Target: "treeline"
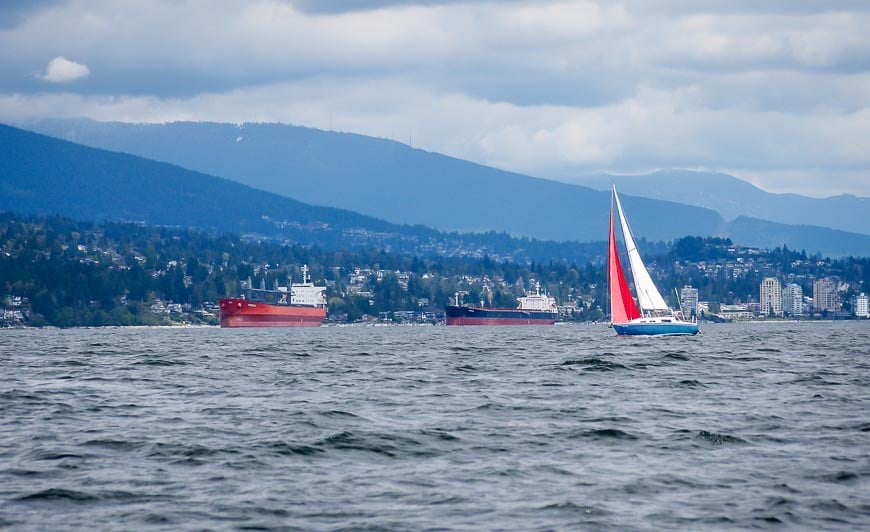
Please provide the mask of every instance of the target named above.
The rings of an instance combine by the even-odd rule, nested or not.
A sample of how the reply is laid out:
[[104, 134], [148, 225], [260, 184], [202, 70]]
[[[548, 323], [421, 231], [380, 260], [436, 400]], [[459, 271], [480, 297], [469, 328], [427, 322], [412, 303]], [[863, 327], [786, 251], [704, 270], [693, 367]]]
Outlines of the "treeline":
[[[483, 257], [479, 259], [405, 255], [378, 250], [351, 251], [241, 239], [235, 235], [213, 235], [198, 231], [113, 222], [99, 223], [73, 221], [62, 216], [32, 217], [0, 213], [0, 295], [5, 303], [10, 296], [25, 298], [29, 303], [29, 325], [85, 326], [156, 324], [168, 322], [166, 317], [149, 311], [154, 300], [181, 304], [188, 313], [217, 302], [220, 298], [239, 294], [239, 281], [251, 277], [255, 284], [282, 285], [301, 280], [300, 265], [308, 264], [314, 281], [328, 283], [329, 313], [351, 321], [363, 316], [402, 310], [421, 310], [421, 302], [429, 308], [443, 308], [459, 289], [468, 292], [467, 301], [487, 300], [489, 304], [512, 306], [533, 277], [563, 300], [604, 283], [601, 269], [588, 265], [581, 267], [560, 262], [521, 264]], [[361, 297], [347, 296], [347, 275], [359, 269], [369, 272]], [[486, 292], [469, 280], [482, 278], [501, 279], [507, 284]], [[396, 275], [396, 271], [411, 274], [404, 289]], [[216, 319], [192, 315], [191, 319], [213, 324]]]
[[[29, 325], [81, 326], [165, 324], [178, 318], [151, 310], [155, 300], [183, 306], [185, 321], [215, 323], [214, 306], [220, 298], [239, 294], [239, 281], [250, 277], [255, 284], [282, 285], [301, 280], [300, 266], [308, 264], [313, 281], [326, 284], [330, 319], [353, 321], [365, 316], [407, 310], [437, 310], [448, 304], [458, 290], [466, 293], [465, 302], [512, 307], [534, 279], [561, 303], [576, 306], [575, 320], [602, 320], [607, 306], [604, 261], [577, 263], [559, 260], [524, 263], [493, 259], [393, 253], [380, 249], [344, 250], [244, 239], [239, 236], [117, 222], [96, 223], [75, 221], [61, 217], [27, 217], [6, 213], [0, 217], [0, 310], [21, 297]], [[673, 289], [688, 284], [698, 288], [701, 300], [724, 303], [757, 298], [760, 279], [772, 275], [781, 278], [792, 273], [810, 296], [813, 278], [833, 275], [870, 293], [870, 258], [825, 259], [782, 248], [755, 254], [753, 266], [744, 268], [738, 276], [724, 267], [711, 276], [697, 265], [734, 259], [733, 243], [726, 239], [686, 237], [670, 245], [641, 242], [642, 252], [666, 298], [677, 304]]]

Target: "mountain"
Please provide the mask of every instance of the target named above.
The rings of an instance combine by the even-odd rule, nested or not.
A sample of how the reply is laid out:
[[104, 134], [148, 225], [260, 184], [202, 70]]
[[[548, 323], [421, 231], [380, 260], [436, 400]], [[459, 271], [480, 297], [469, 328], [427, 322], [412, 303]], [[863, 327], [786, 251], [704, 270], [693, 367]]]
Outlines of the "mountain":
[[[473, 234], [445, 233], [419, 226], [400, 225], [339, 209], [323, 209], [249, 188], [234, 182], [127, 155], [102, 151], [81, 152], [83, 159], [125, 157], [151, 169], [133, 172], [124, 165], [116, 169], [118, 181], [169, 172], [185, 176], [160, 183], [158, 193], [149, 195], [152, 210], [182, 193], [186, 198], [172, 208], [177, 218], [162, 212], [150, 216], [148, 208], [142, 196], [112, 200], [99, 187], [92, 193], [106, 197], [106, 203], [92, 202], [87, 212], [105, 214], [107, 209], [120, 218], [261, 234], [298, 241], [319, 242], [323, 245], [377, 246], [417, 253], [464, 254], [485, 252], [500, 258], [580, 261], [601, 255], [603, 248], [578, 242], [602, 242], [608, 217], [609, 193], [510, 173], [411, 148], [395, 141], [274, 124], [235, 125], [204, 123], [175, 123], [163, 125], [127, 124], [74, 120], [41, 122], [40, 129], [53, 129], [55, 135], [196, 167], [294, 197], [334, 205], [342, 203], [358, 205], [361, 211], [386, 213], [401, 222], [421, 224], [428, 220], [433, 226], [452, 230], [493, 229], [537, 237], [517, 239], [504, 234]], [[653, 241], [668, 241], [688, 235], [729, 237], [737, 244], [770, 248], [782, 245], [830, 256], [870, 256], [870, 236], [802, 225], [794, 226], [745, 217], [727, 223], [713, 210], [622, 194], [622, 200], [636, 236]], [[33, 161], [31, 170], [48, 163], [56, 173], [66, 166], [76, 166], [82, 174], [93, 174], [100, 165], [84, 165], [71, 154], [49, 152]], [[9, 185], [0, 180], [0, 209], [4, 206]], [[31, 198], [35, 214], [48, 212], [37, 198]], [[116, 186], [107, 170], [98, 179], [110, 181], [101, 187]], [[18, 172], [28, 175], [28, 165], [19, 165]], [[14, 209], [21, 198], [5, 203]], [[208, 178], [207, 184], [192, 177]], [[130, 212], [119, 214], [122, 205]], [[192, 184], [178, 184], [192, 178]], [[76, 213], [60, 212], [76, 218]]]
[[512, 238], [505, 234], [463, 234], [439, 232], [425, 227], [399, 225], [341, 209], [314, 206], [224, 179], [135, 156], [92, 148], [0, 124], [0, 210], [28, 214], [57, 214], [80, 220], [125, 220], [157, 225], [198, 228], [213, 232], [233, 233], [284, 241], [347, 249], [375, 248], [422, 255], [479, 256], [485, 253], [495, 258], [521, 261], [563, 260], [580, 263], [595, 259], [605, 252], [604, 244], [561, 243]]
[[782, 194], [768, 193], [751, 184], [726, 174], [673, 170], [667, 170], [639, 176], [605, 175], [577, 178], [578, 183], [599, 190], [608, 190], [612, 184], [616, 184], [620, 192], [633, 195], [676, 202], [715, 210], [728, 221], [741, 216], [786, 224], [819, 226], [865, 234], [870, 234], [870, 226], [867, 222], [867, 214], [870, 210], [870, 198], [842, 195], [825, 198], [813, 198], [795, 194]]
[[[77, 120], [54, 120], [27, 123], [29, 129], [86, 145], [138, 155], [225, 178], [312, 204], [348, 209], [396, 223], [420, 224], [446, 231], [505, 231], [513, 235], [560, 241], [601, 241], [606, 233], [610, 194], [583, 187], [512, 173], [413, 148], [394, 141], [358, 135], [276, 124], [228, 124], [206, 123], [131, 124]], [[708, 235], [719, 233], [723, 219], [711, 210], [624, 195], [624, 205], [630, 215], [636, 235], [651, 240], [671, 240], [685, 235], [689, 226], [695, 234]]]
[[858, 257], [865, 257], [870, 256], [870, 236], [808, 225], [803, 226], [789, 225], [741, 216], [728, 223], [728, 236], [735, 242], [752, 242], [754, 246], [762, 248], [773, 249], [784, 245], [793, 250], [809, 250], [805, 244], [810, 241], [819, 243], [813, 251], [823, 255], [836, 257], [848, 255]]

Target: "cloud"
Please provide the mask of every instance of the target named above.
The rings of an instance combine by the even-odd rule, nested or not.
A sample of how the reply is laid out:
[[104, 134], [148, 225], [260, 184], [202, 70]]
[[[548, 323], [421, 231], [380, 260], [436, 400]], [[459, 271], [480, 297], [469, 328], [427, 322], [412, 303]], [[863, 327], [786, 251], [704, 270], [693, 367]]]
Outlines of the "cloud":
[[[182, 1], [42, 0], [43, 9], [24, 9], [27, 3], [15, 0], [18, 23], [6, 29], [0, 23], [0, 48], [17, 52], [0, 55], [0, 120], [61, 116], [145, 122], [174, 120], [277, 121], [327, 129], [332, 115], [335, 129], [406, 140], [410, 135], [415, 146], [539, 176], [567, 179], [592, 171], [639, 172], [661, 168], [726, 169], [778, 187], [794, 182], [808, 191], [822, 189], [821, 176], [838, 174], [841, 190], [870, 195], [870, 44], [870, 3], [865, 0], [659, 0], [511, 0], [350, 0], [341, 3], [306, 0], [188, 0]], [[38, 77], [31, 74], [59, 51], [88, 62], [50, 65]], [[100, 72], [85, 83], [61, 85], [87, 72]]]
[[764, 14], [773, 14], [784, 15], [797, 13], [802, 14], [813, 14], [830, 12], [863, 11], [870, 10], [870, 4], [864, 0], [790, 0], [786, 2], [779, 0], [657, 0], [653, 2], [646, 0], [625, 0], [626, 4], [634, 10], [650, 12], [667, 13], [672, 16], [700, 13]]
[[37, 75], [39, 78], [52, 83], [66, 83], [90, 76], [90, 69], [85, 65], [69, 60], [62, 56], [58, 56], [49, 61], [43, 73]]
[[0, 98], [0, 116], [22, 121], [28, 118], [86, 116], [94, 119], [136, 122], [165, 122], [183, 120], [203, 120], [236, 123], [250, 121], [291, 123], [315, 128], [354, 132], [411, 143], [416, 147], [510, 170], [569, 181], [577, 177], [600, 172], [635, 173], [662, 168], [726, 170], [739, 177], [750, 176], [760, 187], [774, 191], [796, 191], [816, 195], [847, 192], [870, 197], [870, 180], [866, 179], [870, 165], [870, 111], [837, 111], [823, 108], [804, 115], [772, 111], [760, 113], [753, 110], [711, 109], [699, 104], [696, 89], [665, 90], [646, 87], [632, 97], [607, 105], [585, 108], [551, 105], [518, 105], [488, 101], [462, 94], [433, 91], [430, 87], [388, 77], [347, 86], [334, 79], [325, 78], [245, 88], [184, 98], [82, 96], [70, 93], [47, 93]]
[[[392, 8], [419, 6], [445, 5], [478, 2], [487, 2], [492, 0], [350, 0], [334, 1], [312, 0], [294, 0], [292, 3], [295, 8], [303, 12], [315, 14], [331, 14]], [[504, 2], [523, 0], [502, 0]]]
[[0, 4], [0, 29], [5, 28], [13, 28], [25, 20], [30, 16], [39, 11], [65, 3], [67, 0], [3, 0]]

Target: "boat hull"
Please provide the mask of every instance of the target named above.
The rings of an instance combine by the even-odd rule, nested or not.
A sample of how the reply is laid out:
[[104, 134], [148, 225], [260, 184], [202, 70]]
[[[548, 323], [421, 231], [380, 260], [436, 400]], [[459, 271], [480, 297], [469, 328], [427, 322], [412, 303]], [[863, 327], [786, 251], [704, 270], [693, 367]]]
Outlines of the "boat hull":
[[554, 325], [558, 314], [553, 312], [512, 309], [496, 309], [477, 307], [455, 306], [446, 306], [445, 311], [447, 325]]
[[694, 335], [699, 332], [698, 325], [694, 323], [679, 321], [675, 322], [643, 322], [635, 323], [631, 322], [620, 324], [613, 323], [613, 327], [617, 334], [625, 336], [683, 336]]
[[237, 298], [220, 299], [220, 326], [226, 328], [261, 327], [319, 327], [323, 322], [326, 316], [326, 307], [318, 307], [282, 305], [274, 305]]

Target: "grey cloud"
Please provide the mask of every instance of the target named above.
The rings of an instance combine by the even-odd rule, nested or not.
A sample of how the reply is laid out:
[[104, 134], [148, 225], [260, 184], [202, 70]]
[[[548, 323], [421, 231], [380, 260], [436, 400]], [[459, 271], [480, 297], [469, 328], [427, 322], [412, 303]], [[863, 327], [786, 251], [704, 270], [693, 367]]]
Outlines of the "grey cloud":
[[[127, 14], [126, 28], [108, 29], [97, 41], [71, 27], [40, 26], [40, 31], [53, 31], [51, 37], [36, 35], [4, 39], [0, 31], [0, 45], [22, 51], [0, 58], [0, 91], [29, 92], [51, 90], [33, 76], [52, 57], [63, 54], [92, 68], [92, 76], [76, 85], [76, 91], [83, 94], [120, 94], [185, 97], [204, 92], [218, 93], [239, 88], [328, 76], [352, 84], [385, 77], [398, 77], [434, 87], [443, 92], [468, 94], [489, 101], [528, 105], [598, 106], [626, 99], [643, 86], [673, 88], [696, 85], [709, 90], [706, 100], [713, 106], [730, 104], [735, 98], [716, 88], [717, 78], [723, 74], [766, 71], [775, 72], [801, 71], [827, 73], [870, 71], [870, 43], [859, 40], [834, 52], [828, 61], [819, 65], [802, 64], [785, 49], [772, 57], [724, 53], [716, 57], [694, 58], [678, 45], [662, 51], [661, 47], [678, 28], [659, 12], [652, 24], [637, 13], [629, 13], [639, 21], [638, 27], [574, 37], [527, 34], [516, 39], [506, 28], [491, 28], [488, 17], [511, 9], [491, 2], [477, 2], [486, 7], [460, 30], [445, 25], [443, 32], [463, 45], [448, 51], [403, 37], [392, 51], [382, 48], [368, 54], [354, 45], [359, 40], [338, 34], [318, 34], [302, 38], [306, 45], [285, 39], [270, 46], [257, 46], [262, 36], [230, 32], [224, 37], [213, 29], [233, 22], [232, 14], [199, 17], [191, 4], [180, 3], [169, 13], [179, 18], [166, 21], [164, 35], [139, 30], [129, 21], [132, 8], [111, 10]], [[469, 3], [452, 0], [352, 0], [344, 2], [305, 1], [300, 6], [329, 18], [328, 13], [385, 6], [450, 4]], [[792, 99], [754, 98], [751, 90], [765, 91], [765, 80], [744, 83], [743, 93], [759, 106], [768, 101], [780, 107]], [[732, 2], [689, 2], [681, 0], [661, 0], [665, 6], [702, 5], [710, 10]], [[138, 5], [145, 21], [156, 8], [147, 3]], [[82, 4], [83, 10], [108, 10], [95, 2]], [[631, 8], [642, 11], [647, 2], [636, 2]], [[745, 31], [738, 25], [720, 31]], [[448, 24], [443, 13], [435, 23]], [[844, 0], [832, 0], [833, 4], [852, 5]], [[3, 4], [24, 9], [25, 3]], [[810, 9], [810, 3], [798, 1], [797, 5]], [[805, 98], [794, 98], [796, 105], [803, 104]], [[111, 47], [102, 46], [101, 41], [113, 42]], [[184, 22], [192, 17], [203, 22]], [[214, 41], [213, 47], [201, 44]], [[331, 22], [320, 20], [327, 28]]]
[[0, 4], [0, 29], [14, 28], [33, 14], [41, 10], [59, 5], [66, 4], [69, 0], [3, 0]]
[[[348, 0], [334, 1], [312, 0], [292, 0], [293, 7], [303, 12], [313, 14], [335, 14], [358, 11], [363, 11], [395, 7], [424, 6], [465, 4], [478, 3], [491, 3], [493, 0]], [[518, 2], [523, 0], [502, 0], [502, 2]]]
[[659, 65], [674, 70], [680, 70], [701, 77], [711, 74], [749, 72], [788, 72], [801, 71], [822, 74], [853, 74], [870, 72], [870, 42], [852, 45], [835, 53], [830, 57], [816, 64], [799, 57], [791, 50], [786, 50], [771, 57], [740, 57], [736, 55], [724, 55], [716, 57], [668, 56], [654, 61]]
[[585, 107], [601, 106], [622, 100], [634, 94], [642, 82], [642, 78], [636, 74], [620, 70], [616, 65], [584, 64], [560, 72], [543, 68], [532, 60], [519, 63], [503, 65], [489, 63], [489, 69], [481, 69], [478, 65], [467, 65], [461, 68], [453, 67], [449, 73], [436, 68], [420, 76], [428, 85], [439, 88], [442, 92], [461, 92], [491, 102], [506, 102], [521, 106], [550, 105]]
[[[698, 13], [796, 14], [821, 13], [848, 10], [870, 10], [870, 2], [864, 0], [685, 0], [624, 0], [632, 9], [641, 12], [669, 12], [685, 14]], [[396, 7], [474, 4], [537, 3], [544, 4], [544, 1], [514, 0], [342, 0], [338, 1], [310, 0], [285, 0], [301, 11], [313, 14], [333, 14]], [[611, 5], [607, 0], [591, 0], [603, 6]]]
[[697, 0], [626, 0], [626, 4], [634, 11], [647, 13], [698, 14], [708, 13], [713, 14], [802, 14], [825, 13], [844, 11], [870, 11], [870, 3], [865, 0], [712, 0], [701, 1]]
[[853, 113], [870, 106], [870, 96], [863, 87], [863, 83], [855, 83], [851, 76], [821, 76], [792, 71], [766, 72], [763, 80], [757, 79], [753, 74], [728, 76], [722, 76], [698, 81], [699, 95], [699, 105], [710, 110], [743, 109], [747, 111], [789, 113], [799, 111], [803, 113], [836, 110], [840, 112]]

